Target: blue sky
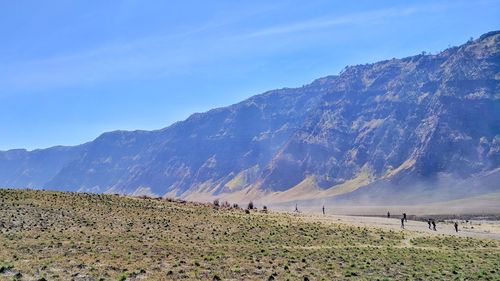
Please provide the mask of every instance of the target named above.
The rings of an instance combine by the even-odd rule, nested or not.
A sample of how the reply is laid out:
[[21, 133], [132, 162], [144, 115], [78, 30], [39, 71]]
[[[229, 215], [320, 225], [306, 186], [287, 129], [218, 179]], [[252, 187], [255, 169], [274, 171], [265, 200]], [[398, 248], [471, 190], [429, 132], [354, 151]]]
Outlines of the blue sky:
[[270, 89], [300, 86], [320, 77], [337, 73], [347, 65], [372, 62], [393, 57], [402, 57], [426, 51], [434, 53], [500, 27], [500, 0], [454, 1], [193, 1], [147, 1], [139, 0], [117, 1], [47, 1], [0, 1], [0, 149], [23, 148], [32, 149], [60, 145], [73, 145], [92, 140], [102, 132], [119, 129], [158, 129], [185, 118], [193, 113], [232, 104]]

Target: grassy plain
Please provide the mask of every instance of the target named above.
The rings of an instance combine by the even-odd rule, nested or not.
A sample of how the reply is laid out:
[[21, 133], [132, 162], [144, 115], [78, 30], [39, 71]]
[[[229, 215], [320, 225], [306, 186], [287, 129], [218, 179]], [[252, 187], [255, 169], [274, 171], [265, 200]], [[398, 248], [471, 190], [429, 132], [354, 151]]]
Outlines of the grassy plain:
[[347, 224], [343, 222], [310, 220], [291, 214], [255, 211], [248, 213], [240, 209], [229, 208], [219, 209], [207, 204], [103, 195], [41, 191], [0, 189], [0, 280], [230, 280], [408, 280], [500, 280], [500, 241], [458, 237], [447, 235], [425, 235], [420, 233]]

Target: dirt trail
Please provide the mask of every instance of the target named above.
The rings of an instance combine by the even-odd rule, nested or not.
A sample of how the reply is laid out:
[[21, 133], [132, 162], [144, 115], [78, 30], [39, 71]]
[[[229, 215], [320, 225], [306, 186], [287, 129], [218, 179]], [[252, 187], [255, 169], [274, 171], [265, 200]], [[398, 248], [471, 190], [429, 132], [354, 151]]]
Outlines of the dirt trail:
[[428, 223], [426, 222], [408, 220], [405, 224], [405, 228], [401, 229], [401, 222], [399, 217], [390, 218], [374, 217], [331, 215], [301, 214], [297, 216], [307, 221], [321, 221], [327, 223], [342, 223], [359, 226], [379, 228], [397, 230], [401, 230], [410, 233], [424, 235], [450, 235], [462, 237], [475, 237], [480, 238], [500, 240], [500, 221], [484, 221], [474, 220], [467, 223], [463, 221], [459, 221], [459, 233], [455, 232], [453, 222], [437, 222], [436, 232], [428, 228]]

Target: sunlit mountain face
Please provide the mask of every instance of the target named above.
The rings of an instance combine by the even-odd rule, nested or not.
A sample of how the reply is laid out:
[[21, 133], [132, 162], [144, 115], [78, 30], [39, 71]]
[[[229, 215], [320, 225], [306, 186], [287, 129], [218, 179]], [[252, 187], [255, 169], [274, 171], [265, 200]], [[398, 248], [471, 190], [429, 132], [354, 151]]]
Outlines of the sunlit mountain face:
[[187, 119], [157, 131], [116, 131], [103, 134], [93, 141], [75, 147], [55, 147], [36, 151], [15, 150], [0, 152], [0, 186], [41, 188], [63, 190], [156, 195], [200, 199], [226, 196], [235, 200], [262, 199], [273, 201], [329, 199], [340, 201], [381, 201], [390, 199], [431, 201], [458, 198], [500, 191], [500, 79], [499, 32], [490, 32], [477, 39], [434, 55], [426, 54], [348, 67], [339, 74], [318, 79], [304, 87], [273, 90], [230, 106], [192, 115]]

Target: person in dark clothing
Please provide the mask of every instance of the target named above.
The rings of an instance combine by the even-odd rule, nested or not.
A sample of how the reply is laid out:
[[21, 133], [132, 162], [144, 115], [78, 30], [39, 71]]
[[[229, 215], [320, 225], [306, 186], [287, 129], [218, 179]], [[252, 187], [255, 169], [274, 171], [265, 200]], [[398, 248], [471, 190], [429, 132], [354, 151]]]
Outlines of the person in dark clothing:
[[458, 232], [458, 224], [456, 221], [454, 224], [455, 231]]
[[407, 217], [406, 213], [403, 213], [403, 218], [406, 223], [407, 221]]
[[323, 215], [325, 215], [325, 209], [324, 204], [322, 208]]
[[402, 218], [401, 219], [401, 228], [405, 229], [403, 228], [405, 228], [404, 223], [405, 219], [404, 221], [404, 217]]
[[434, 232], [435, 231], [437, 231], [436, 228], [436, 223], [433, 219], [432, 221], [432, 224]]
[[431, 229], [431, 219], [428, 219], [427, 223], [428, 221], [428, 228]]
[[390, 218], [390, 212], [388, 210], [387, 214], [387, 218]]
[[297, 204], [296, 204], [295, 208], [295, 212], [299, 213], [297, 212], [299, 212]]

